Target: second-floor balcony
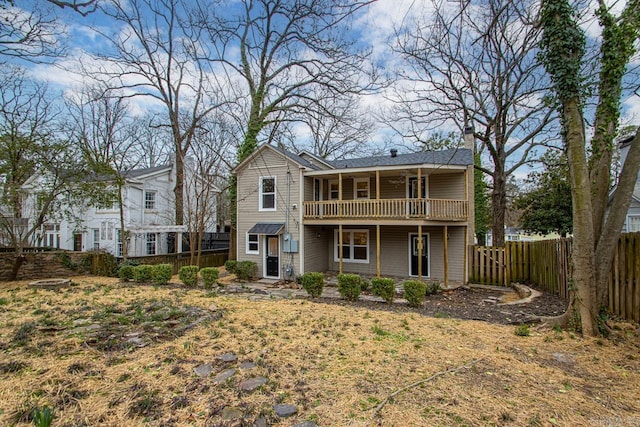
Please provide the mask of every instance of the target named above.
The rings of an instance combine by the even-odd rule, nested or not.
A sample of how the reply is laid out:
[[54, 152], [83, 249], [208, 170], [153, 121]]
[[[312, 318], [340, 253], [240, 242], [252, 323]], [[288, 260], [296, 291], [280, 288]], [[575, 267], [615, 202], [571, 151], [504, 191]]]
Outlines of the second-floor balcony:
[[469, 216], [467, 200], [399, 198], [401, 199], [368, 199], [346, 200], [310, 201], [304, 201], [304, 219], [330, 220], [335, 219], [364, 219], [375, 220], [392, 219], [450, 221], [466, 221]]

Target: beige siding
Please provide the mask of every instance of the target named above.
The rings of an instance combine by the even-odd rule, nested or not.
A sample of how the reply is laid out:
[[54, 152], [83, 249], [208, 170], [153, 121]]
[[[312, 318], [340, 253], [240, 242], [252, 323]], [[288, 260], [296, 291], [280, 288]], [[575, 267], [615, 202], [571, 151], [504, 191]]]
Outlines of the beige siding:
[[[409, 233], [417, 233], [417, 227], [381, 226], [381, 275], [407, 277], [409, 273]], [[449, 238], [448, 245], [449, 281], [462, 281], [464, 273], [464, 227], [448, 227]], [[430, 266], [430, 278], [444, 281], [444, 248], [443, 243], [444, 227], [423, 227], [423, 234], [429, 234]], [[370, 244], [369, 249], [369, 264], [343, 262], [343, 271], [361, 274], [376, 275], [376, 232], [375, 227], [345, 227], [344, 230], [353, 229], [369, 229]], [[327, 252], [329, 270], [339, 271], [339, 262], [334, 261], [334, 231], [330, 230], [328, 238], [329, 244]]]
[[[237, 171], [238, 191], [237, 228], [238, 260], [247, 260], [256, 262], [258, 267], [257, 271], [259, 276], [263, 276], [265, 247], [264, 236], [260, 236], [259, 248], [260, 253], [256, 255], [246, 253], [246, 234], [249, 229], [258, 222], [286, 223], [287, 193], [287, 170], [291, 171], [290, 198], [291, 205], [298, 204], [300, 191], [299, 166], [272, 150], [267, 148], [241, 169]], [[259, 211], [259, 178], [270, 176], [276, 176], [276, 211]], [[289, 230], [294, 240], [300, 240], [299, 224], [297, 211], [290, 210]], [[282, 252], [282, 239], [280, 239], [280, 265], [291, 260], [291, 256]], [[300, 270], [299, 254], [293, 254], [294, 273], [298, 274]]]
[[450, 174], [433, 174], [429, 176], [429, 198], [440, 199], [450, 199], [463, 200], [465, 197], [465, 190], [464, 173], [452, 173]]
[[323, 272], [329, 269], [328, 258], [329, 241], [328, 237], [331, 231], [328, 231], [322, 227], [313, 227], [307, 226], [305, 229], [305, 235], [304, 239], [306, 245], [304, 255], [305, 257], [304, 272]]

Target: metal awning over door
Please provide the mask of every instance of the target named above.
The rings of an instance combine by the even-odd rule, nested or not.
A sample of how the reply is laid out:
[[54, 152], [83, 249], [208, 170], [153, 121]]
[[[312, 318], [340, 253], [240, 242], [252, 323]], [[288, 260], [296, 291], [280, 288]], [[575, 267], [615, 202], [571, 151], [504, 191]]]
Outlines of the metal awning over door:
[[281, 233], [284, 227], [284, 223], [265, 223], [259, 222], [254, 225], [248, 232], [248, 234], [271, 235], [277, 235]]

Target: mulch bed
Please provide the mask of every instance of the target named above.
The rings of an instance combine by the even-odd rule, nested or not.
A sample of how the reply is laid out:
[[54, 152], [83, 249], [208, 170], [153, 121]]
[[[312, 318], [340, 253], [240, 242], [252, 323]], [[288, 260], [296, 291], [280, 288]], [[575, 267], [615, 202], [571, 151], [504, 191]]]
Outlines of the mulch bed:
[[469, 320], [479, 320], [497, 324], [513, 324], [537, 322], [540, 316], [556, 316], [562, 314], [567, 306], [566, 300], [554, 295], [544, 293], [529, 303], [509, 305], [501, 305], [486, 301], [504, 296], [503, 292], [486, 289], [461, 287], [454, 290], [441, 292], [426, 297], [423, 308], [413, 308], [403, 304], [390, 304], [361, 300], [354, 302], [348, 302], [340, 299], [322, 298], [316, 300], [325, 303], [344, 305], [352, 305], [375, 310], [383, 310], [393, 312], [415, 312], [429, 317], [450, 318]]

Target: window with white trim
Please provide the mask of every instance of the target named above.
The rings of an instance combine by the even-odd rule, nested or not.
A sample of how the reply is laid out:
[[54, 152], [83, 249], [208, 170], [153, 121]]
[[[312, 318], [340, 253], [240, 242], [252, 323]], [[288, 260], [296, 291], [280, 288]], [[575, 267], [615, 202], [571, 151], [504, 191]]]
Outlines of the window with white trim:
[[259, 210], [264, 211], [276, 211], [276, 177], [260, 177], [259, 188]]
[[100, 229], [92, 229], [93, 241], [93, 249], [95, 250], [99, 250], [100, 248]]
[[367, 178], [354, 178], [354, 199], [370, 199], [370, 180], [367, 176]]
[[330, 180], [329, 183], [329, 200], [335, 200], [339, 199], [339, 184], [338, 180]]
[[[360, 263], [369, 263], [369, 230], [364, 229], [362, 230], [358, 229], [356, 230], [343, 230], [343, 242], [341, 250], [342, 252], [343, 262]], [[335, 230], [334, 237], [334, 261], [339, 262], [340, 247], [339, 234], [338, 230]]]
[[147, 233], [146, 238], [146, 254], [149, 255], [155, 255], [156, 253], [156, 245], [157, 241], [156, 237], [157, 237], [155, 233]]
[[627, 218], [627, 232], [640, 232], [640, 215], [628, 215]]
[[155, 210], [156, 208], [156, 191], [145, 191], [145, 210]]
[[259, 254], [259, 235], [257, 234], [247, 234], [246, 254]]

